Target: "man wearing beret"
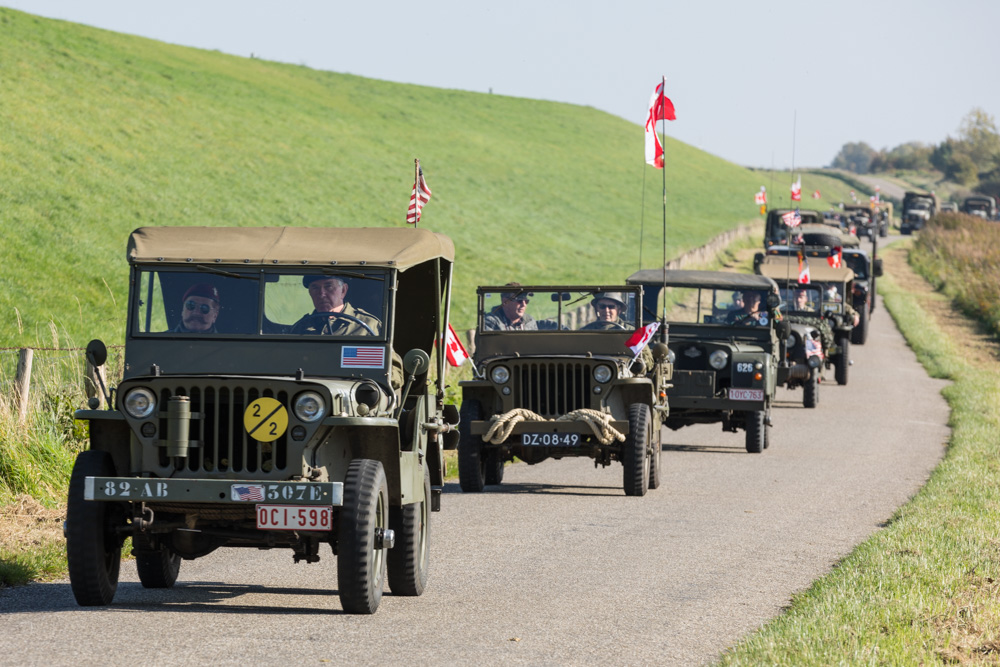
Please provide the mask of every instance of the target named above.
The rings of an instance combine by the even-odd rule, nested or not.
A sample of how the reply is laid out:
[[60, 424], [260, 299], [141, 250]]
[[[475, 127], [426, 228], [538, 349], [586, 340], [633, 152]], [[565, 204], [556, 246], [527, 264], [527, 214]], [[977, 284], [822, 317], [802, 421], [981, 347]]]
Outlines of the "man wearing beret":
[[621, 292], [600, 292], [595, 294], [591, 302], [596, 314], [596, 320], [582, 327], [581, 330], [623, 330], [627, 328], [622, 316], [626, 308], [626, 298]]
[[217, 288], [207, 283], [197, 283], [188, 288], [182, 299], [181, 320], [171, 332], [186, 333], [217, 333], [215, 324], [220, 311], [220, 300]]
[[305, 315], [293, 325], [291, 333], [303, 335], [379, 335], [382, 324], [378, 318], [364, 310], [353, 306], [345, 300], [349, 285], [342, 279], [337, 277], [320, 275], [308, 275], [303, 277], [302, 283], [308, 290], [315, 309], [313, 313]]

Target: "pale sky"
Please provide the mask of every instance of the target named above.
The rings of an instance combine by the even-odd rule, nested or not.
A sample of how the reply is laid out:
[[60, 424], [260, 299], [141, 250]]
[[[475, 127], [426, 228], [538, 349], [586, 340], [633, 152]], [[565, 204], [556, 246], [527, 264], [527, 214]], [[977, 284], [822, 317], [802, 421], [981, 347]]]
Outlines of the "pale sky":
[[[824, 2], [805, 0], [682, 2], [666, 0], [512, 0], [486, 3], [473, 0], [170, 0], [0, 0], [2, 6], [173, 43], [398, 82], [572, 103], [594, 107], [641, 125], [654, 86], [666, 75], [666, 92], [677, 109], [677, 121], [666, 124], [669, 136], [746, 167], [827, 166], [845, 143], [863, 141], [879, 150], [915, 140], [933, 145], [957, 133], [963, 117], [978, 106], [996, 119], [1000, 112], [1000, 89], [996, 74], [1000, 59], [1000, 3], [996, 0], [839, 0]], [[637, 132], [637, 153], [643, 152], [641, 131]]]

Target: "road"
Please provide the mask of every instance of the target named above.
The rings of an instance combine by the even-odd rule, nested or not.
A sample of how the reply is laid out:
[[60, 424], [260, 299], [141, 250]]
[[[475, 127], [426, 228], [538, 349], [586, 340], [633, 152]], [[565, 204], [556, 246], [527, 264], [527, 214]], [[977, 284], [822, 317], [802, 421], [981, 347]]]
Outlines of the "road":
[[223, 551], [183, 564], [178, 586], [164, 591], [143, 590], [128, 562], [112, 607], [79, 609], [65, 580], [0, 591], [0, 646], [4, 663], [21, 665], [194, 664], [586, 664], [696, 664], [708, 662], [781, 611], [791, 599], [876, 530], [923, 484], [945, 449], [948, 409], [939, 392], [944, 382], [928, 379], [879, 303], [866, 346], [854, 346], [849, 385], [822, 384], [818, 409], [801, 408], [801, 391], [780, 390], [769, 449], [759, 456], [745, 453], [743, 436], [703, 425], [665, 434], [663, 486], [638, 499], [622, 495], [620, 466], [596, 470], [588, 459], [511, 465], [503, 485], [472, 496], [449, 484], [433, 519], [431, 581], [420, 598], [385, 598], [374, 617], [341, 614], [333, 556], [312, 565], [293, 565], [290, 552]]

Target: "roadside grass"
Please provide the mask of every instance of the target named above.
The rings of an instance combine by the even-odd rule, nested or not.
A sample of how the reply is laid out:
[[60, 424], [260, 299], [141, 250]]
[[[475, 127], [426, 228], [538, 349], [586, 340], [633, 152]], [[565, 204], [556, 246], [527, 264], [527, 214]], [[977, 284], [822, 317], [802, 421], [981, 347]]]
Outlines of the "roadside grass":
[[[1000, 522], [1000, 468], [996, 448], [996, 434], [1000, 428], [1000, 377], [994, 351], [992, 365], [969, 363], [970, 351], [961, 341], [944, 333], [929, 308], [948, 305], [940, 294], [925, 295], [904, 289], [890, 268], [878, 283], [885, 305], [930, 375], [953, 381], [943, 392], [951, 407], [952, 434], [945, 457], [922, 490], [909, 503], [898, 510], [884, 528], [854, 550], [827, 575], [793, 598], [788, 611], [722, 655], [722, 665], [938, 664], [996, 664], [1000, 658], [1000, 542], [996, 529]], [[887, 248], [885, 258], [900, 267], [906, 248]]]

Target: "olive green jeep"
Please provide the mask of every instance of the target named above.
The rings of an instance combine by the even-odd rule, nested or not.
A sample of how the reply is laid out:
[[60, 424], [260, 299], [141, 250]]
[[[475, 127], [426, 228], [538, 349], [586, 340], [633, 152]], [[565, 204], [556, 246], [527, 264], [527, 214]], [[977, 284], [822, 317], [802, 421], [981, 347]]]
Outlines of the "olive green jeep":
[[[643, 285], [643, 321], [652, 322], [664, 317], [670, 333], [669, 358], [674, 367], [672, 384], [667, 393], [671, 409], [664, 424], [674, 430], [694, 424], [720, 423], [724, 431], [745, 431], [745, 448], [748, 453], [760, 453], [769, 446], [768, 428], [771, 423], [771, 408], [775, 395], [782, 340], [786, 334], [778, 312], [777, 287], [771, 279], [756, 275], [713, 271], [652, 269], [636, 272], [627, 279], [627, 283]], [[668, 303], [664, 303], [667, 289], [672, 293]]]
[[475, 379], [461, 382], [462, 400], [458, 455], [460, 486], [464, 492], [477, 492], [503, 481], [504, 462], [516, 457], [532, 465], [550, 458], [588, 457], [604, 467], [617, 461], [623, 464], [624, 494], [638, 497], [661, 484], [660, 427], [669, 410], [665, 392], [671, 373], [664, 336], [654, 336], [655, 327], [642, 331], [638, 309], [641, 296], [640, 287], [560, 286], [500, 286], [477, 288], [479, 318], [473, 355]]
[[[324, 543], [337, 555], [337, 590], [345, 612], [373, 613], [380, 603], [385, 578], [395, 595], [421, 595], [427, 582], [431, 509], [438, 510], [446, 440], [457, 439], [457, 411], [443, 405], [443, 357], [434, 350], [446, 331], [454, 248], [448, 237], [419, 229], [248, 228], [138, 228], [129, 239], [130, 286], [123, 375], [116, 387], [102, 388], [109, 407], [101, 410], [99, 398], [75, 415], [90, 424], [90, 449], [79, 454], [70, 481], [66, 527], [68, 564], [72, 590], [80, 605], [109, 605], [116, 592], [123, 541], [130, 536], [140, 581], [147, 589], [173, 586], [182, 560], [200, 558], [221, 547], [284, 548], [292, 551], [294, 561], [317, 562]], [[88, 348], [89, 361], [98, 368], [106, 361], [106, 346], [94, 340]], [[331, 571], [320, 577], [320, 586], [333, 588]], [[428, 380], [432, 354], [439, 381]]]

